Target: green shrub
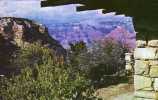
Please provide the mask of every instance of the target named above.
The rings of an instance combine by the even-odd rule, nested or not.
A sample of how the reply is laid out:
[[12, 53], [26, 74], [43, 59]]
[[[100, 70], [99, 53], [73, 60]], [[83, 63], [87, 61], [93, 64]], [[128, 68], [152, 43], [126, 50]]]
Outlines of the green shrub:
[[[38, 44], [34, 44], [27, 47], [26, 47], [18, 54], [22, 60], [20, 63], [25, 63], [21, 65], [24, 65], [25, 67], [22, 66], [23, 70], [22, 68], [21, 74], [7, 78], [5, 77], [0, 80], [1, 87], [0, 92], [0, 99], [5, 100], [92, 100], [96, 98], [93, 95], [93, 90], [88, 79], [87, 79], [82, 75], [78, 72], [74, 73], [70, 72], [72, 71], [72, 67], [70, 66], [57, 64], [57, 63], [53, 61], [55, 57], [53, 58], [52, 52], [47, 48], [45, 48]], [[34, 56], [38, 58], [30, 58], [30, 56], [34, 57]], [[29, 64], [31, 63], [28, 61], [33, 61], [33, 63]], [[33, 68], [29, 66], [33, 64]], [[17, 56], [18, 60], [20, 59]]]

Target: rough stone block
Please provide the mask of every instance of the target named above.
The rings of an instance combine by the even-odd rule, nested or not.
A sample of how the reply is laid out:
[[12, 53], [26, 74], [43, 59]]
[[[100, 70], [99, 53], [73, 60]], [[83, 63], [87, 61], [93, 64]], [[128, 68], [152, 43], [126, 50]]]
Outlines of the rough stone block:
[[154, 47], [158, 47], [158, 40], [152, 40], [148, 42], [148, 46]]
[[[135, 91], [134, 96], [139, 97], [146, 98], [148, 100], [149, 99], [150, 100], [151, 99], [158, 100], [158, 92], [152, 91]], [[139, 99], [138, 98], [138, 100], [139, 100]], [[140, 100], [141, 100], [141, 99], [140, 98]], [[144, 99], [143, 98], [143, 100], [144, 100]]]
[[134, 64], [135, 74], [141, 75], [142, 74], [147, 75], [149, 72], [149, 61], [137, 60], [135, 60], [135, 66]]
[[158, 60], [150, 60], [149, 63], [149, 65], [153, 66], [154, 65], [158, 65]]
[[153, 86], [154, 84], [154, 90], [157, 91], [158, 91], [158, 78], [156, 78], [155, 77], [154, 82]]
[[139, 47], [145, 47], [147, 44], [147, 42], [142, 40], [137, 40], [136, 42], [136, 46]]
[[138, 75], [134, 75], [134, 86], [135, 90], [142, 90], [148, 88], [152, 88], [152, 79], [151, 78]]
[[150, 77], [157, 77], [158, 79], [158, 66], [151, 66], [150, 69], [150, 74], [149, 72]]
[[136, 59], [140, 59], [149, 60], [152, 59], [150, 60], [158, 59], [158, 48], [136, 48], [134, 52], [134, 58]]

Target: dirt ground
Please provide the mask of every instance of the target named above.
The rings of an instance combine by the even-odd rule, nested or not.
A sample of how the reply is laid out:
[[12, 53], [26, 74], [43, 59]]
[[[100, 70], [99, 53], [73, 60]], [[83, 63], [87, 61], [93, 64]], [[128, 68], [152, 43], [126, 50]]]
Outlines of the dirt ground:
[[133, 84], [121, 83], [123, 84], [113, 85], [106, 88], [103, 88], [99, 89], [95, 92], [96, 96], [103, 98], [103, 100], [132, 100], [133, 96], [134, 89]]

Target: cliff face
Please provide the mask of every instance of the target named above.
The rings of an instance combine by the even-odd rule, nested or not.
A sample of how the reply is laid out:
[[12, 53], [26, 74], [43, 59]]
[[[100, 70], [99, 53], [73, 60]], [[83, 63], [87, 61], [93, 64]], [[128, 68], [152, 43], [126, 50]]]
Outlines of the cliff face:
[[65, 49], [55, 40], [51, 37], [50, 37], [48, 33], [47, 28], [42, 25], [27, 19], [19, 18], [3, 17], [5, 18], [0, 18], [0, 67], [6, 65], [8, 62], [11, 56], [15, 50], [22, 46], [22, 43], [31, 43], [39, 41], [44, 45], [46, 45], [54, 50], [55, 50], [57, 55], [65, 55], [66, 53]]

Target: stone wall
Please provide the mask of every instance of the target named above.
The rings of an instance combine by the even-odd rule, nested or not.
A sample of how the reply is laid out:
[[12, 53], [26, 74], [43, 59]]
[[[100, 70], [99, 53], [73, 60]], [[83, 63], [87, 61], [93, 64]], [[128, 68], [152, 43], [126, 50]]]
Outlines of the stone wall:
[[134, 68], [134, 84], [135, 90], [134, 97], [135, 95], [135, 100], [158, 100], [158, 40], [154, 40], [148, 41], [148, 43], [145, 41], [138, 40], [137, 43], [137, 47], [134, 52], [134, 57], [135, 61]]

